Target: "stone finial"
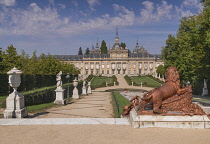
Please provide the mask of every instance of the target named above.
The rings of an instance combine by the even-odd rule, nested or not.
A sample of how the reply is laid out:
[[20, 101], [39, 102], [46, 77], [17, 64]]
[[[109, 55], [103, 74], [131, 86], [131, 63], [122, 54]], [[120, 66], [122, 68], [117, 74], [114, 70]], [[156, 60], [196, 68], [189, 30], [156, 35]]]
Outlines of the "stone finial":
[[15, 90], [12, 92], [16, 92], [18, 87], [20, 86], [21, 80], [20, 76], [22, 73], [22, 71], [17, 69], [15, 66], [14, 68], [7, 72], [7, 73], [9, 76], [9, 85]]

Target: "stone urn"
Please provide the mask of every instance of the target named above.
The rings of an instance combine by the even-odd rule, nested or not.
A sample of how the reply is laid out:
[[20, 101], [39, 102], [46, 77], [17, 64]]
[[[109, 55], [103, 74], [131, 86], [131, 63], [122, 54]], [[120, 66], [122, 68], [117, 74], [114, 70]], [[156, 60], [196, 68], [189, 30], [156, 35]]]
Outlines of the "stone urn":
[[73, 86], [76, 87], [78, 86], [78, 80], [75, 78], [73, 81]]
[[14, 93], [17, 92], [17, 88], [20, 86], [21, 80], [20, 76], [22, 73], [22, 71], [17, 69], [15, 66], [14, 68], [7, 72], [7, 73], [9, 76], [9, 85], [15, 90], [13, 91]]

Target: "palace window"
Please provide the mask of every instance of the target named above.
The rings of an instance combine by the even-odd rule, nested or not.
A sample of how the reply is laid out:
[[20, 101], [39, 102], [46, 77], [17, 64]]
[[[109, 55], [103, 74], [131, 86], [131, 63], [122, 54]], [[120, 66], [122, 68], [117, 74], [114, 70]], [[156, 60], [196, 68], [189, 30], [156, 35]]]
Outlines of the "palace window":
[[93, 74], [93, 70], [91, 70], [91, 74]]
[[104, 70], [102, 70], [102, 74], [104, 74]]
[[86, 69], [86, 74], [88, 74], [88, 71]]
[[109, 74], [109, 70], [107, 70], [107, 74]]

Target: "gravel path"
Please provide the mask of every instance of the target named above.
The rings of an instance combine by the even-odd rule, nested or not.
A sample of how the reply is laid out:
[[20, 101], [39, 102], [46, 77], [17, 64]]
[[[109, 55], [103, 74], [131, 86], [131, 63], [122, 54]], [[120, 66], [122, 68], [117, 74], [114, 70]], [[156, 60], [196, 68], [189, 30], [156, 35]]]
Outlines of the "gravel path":
[[113, 110], [111, 102], [112, 98], [111, 97], [111, 93], [109, 92], [94, 92], [94, 93], [87, 96], [82, 96], [81, 99], [77, 100], [74, 100], [73, 103], [63, 106], [46, 110], [44, 113], [37, 116], [34, 118], [109, 118], [113, 117]]

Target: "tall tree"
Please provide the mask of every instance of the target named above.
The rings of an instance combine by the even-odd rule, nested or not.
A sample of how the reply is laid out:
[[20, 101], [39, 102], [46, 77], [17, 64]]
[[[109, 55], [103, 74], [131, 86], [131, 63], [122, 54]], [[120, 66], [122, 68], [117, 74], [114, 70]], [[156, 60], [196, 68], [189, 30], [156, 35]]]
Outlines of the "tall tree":
[[122, 43], [120, 44], [123, 49], [127, 48], [126, 47], [126, 44], [124, 43]]
[[82, 48], [80, 46], [78, 53], [78, 55], [83, 55]]
[[85, 52], [85, 55], [89, 55], [90, 53], [90, 51], [88, 47]]
[[101, 49], [101, 54], [107, 54], [107, 49], [106, 42], [103, 40], [101, 44], [100, 51]]

